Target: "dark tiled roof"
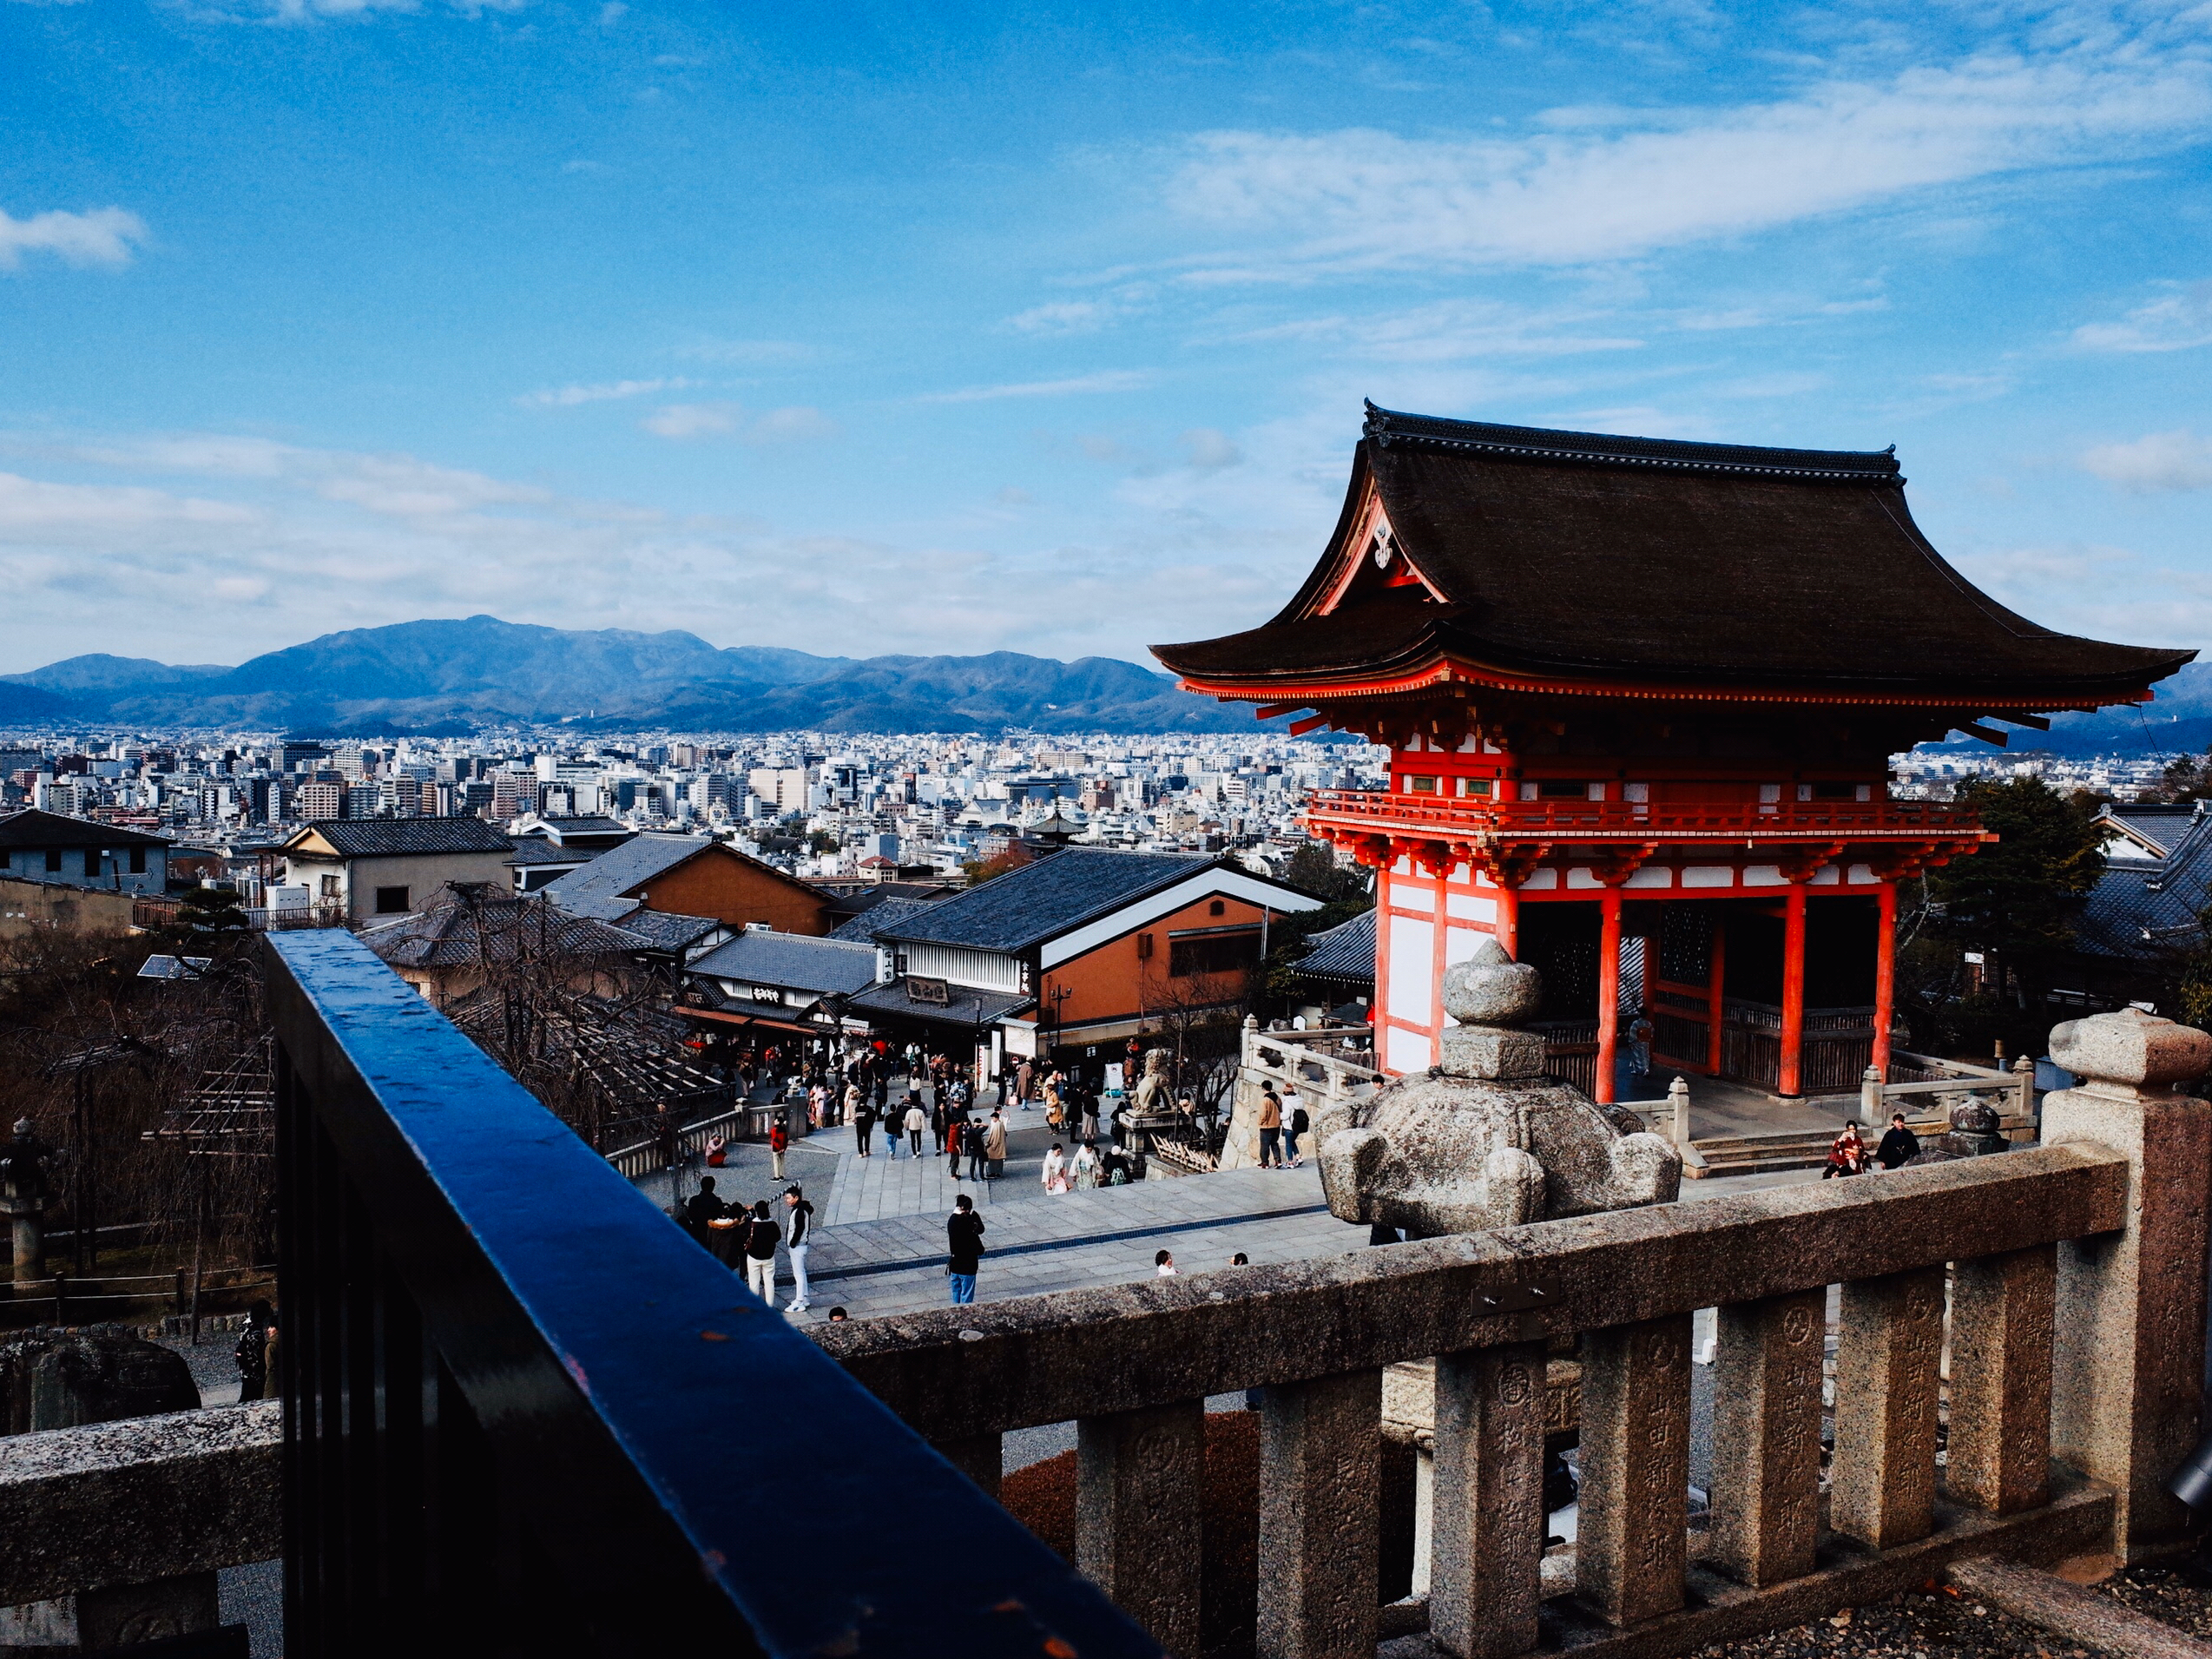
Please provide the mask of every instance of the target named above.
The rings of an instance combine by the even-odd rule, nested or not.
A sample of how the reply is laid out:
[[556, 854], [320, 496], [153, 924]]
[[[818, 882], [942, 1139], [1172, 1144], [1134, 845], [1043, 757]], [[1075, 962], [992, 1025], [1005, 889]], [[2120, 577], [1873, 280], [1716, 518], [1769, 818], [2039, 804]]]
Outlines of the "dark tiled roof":
[[583, 866], [548, 884], [543, 892], [570, 913], [617, 920], [637, 903], [625, 896], [630, 890], [717, 845], [708, 838], [647, 833], [598, 854]]
[[2077, 944], [2086, 954], [2145, 962], [2193, 947], [2202, 936], [2199, 918], [2212, 900], [2212, 814], [2197, 818], [2163, 860], [2117, 861], [2109, 864], [2076, 920]]
[[166, 846], [173, 845], [168, 838], [36, 809], [27, 809], [0, 818], [0, 848], [12, 847], [142, 846]]
[[539, 866], [549, 865], [579, 866], [596, 856], [596, 849], [562, 846], [543, 839], [520, 835], [512, 840], [513, 863], [519, 866]]
[[[2054, 632], [2000, 606], [1945, 563], [1912, 522], [1891, 455], [1766, 449], [1537, 431], [1397, 414], [1372, 409], [1338, 528], [1327, 550], [1291, 604], [1265, 627], [1212, 640], [1154, 648], [1168, 668], [1202, 683], [1314, 687], [1452, 659], [1499, 673], [1701, 687], [1731, 685], [2015, 700], [2041, 708], [2123, 697], [2175, 671], [2195, 654], [2106, 643]], [[1406, 559], [1439, 591], [1438, 603], [1419, 585], [1376, 590], [1321, 616], [1320, 608], [1367, 548], [1350, 546], [1358, 507], [1372, 478]]]
[[1026, 995], [997, 993], [948, 985], [948, 1003], [942, 1004], [918, 1003], [912, 999], [904, 979], [861, 992], [848, 1000], [847, 1011], [857, 1015], [899, 1016], [933, 1023], [971, 1028], [986, 1026], [1029, 1006], [1032, 999]]
[[1308, 952], [1294, 965], [1300, 974], [1333, 980], [1373, 984], [1376, 969], [1376, 912], [1371, 909], [1346, 922], [1311, 937]]
[[289, 849], [310, 832], [321, 837], [344, 857], [366, 857], [490, 852], [511, 853], [512, 844], [507, 836], [480, 819], [470, 816], [379, 820], [325, 820], [310, 821], [286, 845]]
[[875, 984], [879, 958], [873, 946], [771, 931], [750, 929], [692, 963], [689, 971], [693, 975], [830, 994], [853, 992]]
[[618, 820], [608, 816], [594, 814], [572, 816], [562, 815], [542, 816], [536, 820], [539, 826], [566, 834], [630, 834], [634, 833]]
[[642, 939], [656, 949], [675, 952], [689, 948], [724, 925], [720, 919], [658, 912], [639, 905], [616, 919], [616, 924], [625, 932]]
[[[2116, 804], [2107, 807], [2103, 816], [2122, 825], [2159, 849], [2161, 854], [2169, 853], [2201, 819], [2205, 803], [2194, 802], [2176, 804]], [[2145, 853], [2141, 857], [2159, 856]]]
[[360, 937], [376, 956], [397, 967], [463, 967], [487, 958], [495, 962], [513, 960], [521, 951], [538, 954], [549, 951], [583, 957], [627, 956], [644, 947], [644, 941], [622, 930], [562, 912], [537, 896], [520, 898], [492, 895], [476, 899], [450, 885], [433, 895], [419, 911], [386, 926], [370, 929]]
[[839, 925], [827, 936], [835, 939], [872, 944], [884, 931], [898, 928], [905, 921], [935, 907], [940, 901], [886, 897]]
[[1221, 862], [1209, 855], [1156, 854], [1070, 847], [1005, 872], [982, 885], [935, 904], [885, 931], [885, 938], [992, 951], [1014, 951], [1063, 932], [1083, 922]]

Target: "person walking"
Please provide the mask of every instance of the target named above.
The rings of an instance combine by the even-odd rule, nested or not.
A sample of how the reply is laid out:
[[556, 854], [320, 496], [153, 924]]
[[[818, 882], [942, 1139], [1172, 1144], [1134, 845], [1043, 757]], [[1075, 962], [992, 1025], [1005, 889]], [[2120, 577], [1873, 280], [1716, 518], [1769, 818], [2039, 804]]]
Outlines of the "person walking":
[[772, 1218], [768, 1200], [757, 1201], [745, 1237], [746, 1267], [748, 1287], [771, 1308], [775, 1307], [775, 1254], [781, 1230]]
[[790, 1137], [784, 1115], [779, 1114], [770, 1125], [767, 1140], [772, 1157], [772, 1178], [780, 1181], [785, 1179], [785, 1155], [789, 1144]]
[[1041, 1182], [1047, 1195], [1058, 1195], [1070, 1191], [1070, 1183], [1062, 1143], [1055, 1142], [1042, 1162]]
[[854, 1125], [857, 1155], [863, 1159], [872, 1156], [871, 1142], [875, 1124], [875, 1118], [866, 1102], [866, 1097], [863, 1095], [853, 1110], [853, 1120]]
[[956, 1208], [947, 1224], [949, 1254], [947, 1271], [952, 1305], [973, 1303], [984, 1228], [983, 1218], [974, 1211], [972, 1197], [962, 1193], [956, 1200]]
[[1894, 1114], [1875, 1151], [1874, 1157], [1885, 1170], [1894, 1170], [1904, 1166], [1921, 1152], [1921, 1144], [1914, 1132], [1908, 1127], [1904, 1113], [1899, 1112]]
[[255, 1400], [264, 1398], [268, 1377], [267, 1351], [269, 1333], [273, 1329], [273, 1310], [267, 1300], [256, 1300], [250, 1305], [246, 1322], [234, 1352], [240, 1381], [240, 1400]]
[[1007, 1131], [1002, 1113], [995, 1109], [984, 1136], [984, 1151], [986, 1161], [986, 1179], [997, 1179], [1004, 1175], [1007, 1145]]
[[1280, 1146], [1282, 1119], [1281, 1103], [1272, 1084], [1264, 1085], [1257, 1122], [1261, 1144], [1259, 1162], [1261, 1168], [1280, 1168], [1283, 1165]]
[[855, 1081], [847, 1084], [843, 1098], [843, 1110], [844, 1121], [850, 1122], [857, 1121], [863, 1100], [863, 1093], [859, 1083]]
[[951, 1114], [946, 1090], [941, 1087], [936, 1092], [930, 1113], [930, 1126], [937, 1155], [941, 1156], [946, 1154]]
[[811, 1230], [813, 1206], [805, 1199], [802, 1188], [795, 1184], [786, 1189], [786, 1243], [794, 1284], [794, 1295], [787, 1311], [803, 1312], [808, 1309], [810, 1291], [806, 1264], [811, 1248]]
[[929, 1116], [923, 1109], [918, 1094], [910, 1094], [904, 1121], [910, 1144], [910, 1155], [916, 1160], [923, 1155], [923, 1137], [930, 1128]]
[[1024, 1058], [1016, 1070], [1014, 1096], [1024, 1109], [1028, 1109], [1031, 1102], [1035, 1075], [1034, 1062]]
[[1286, 1116], [1285, 1142], [1290, 1167], [1300, 1167], [1302, 1162], [1299, 1148], [1300, 1138], [1308, 1131], [1310, 1120], [1300, 1097], [1294, 1090], [1285, 1097], [1283, 1104]]
[[1822, 1174], [1822, 1180], [1858, 1175], [1864, 1171], [1866, 1160], [1866, 1149], [1860, 1131], [1860, 1127], [1856, 1120], [1847, 1120], [1844, 1131], [1832, 1142]]

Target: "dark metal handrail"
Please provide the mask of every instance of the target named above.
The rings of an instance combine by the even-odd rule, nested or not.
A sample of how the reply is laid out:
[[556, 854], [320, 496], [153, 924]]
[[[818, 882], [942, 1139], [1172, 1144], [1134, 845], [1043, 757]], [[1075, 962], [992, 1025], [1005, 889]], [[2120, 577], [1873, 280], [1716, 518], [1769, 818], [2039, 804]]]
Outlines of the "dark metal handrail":
[[280, 1376], [286, 1406], [286, 1650], [297, 1659], [356, 1653], [661, 1655], [702, 1638], [714, 1653], [1158, 1656], [1158, 1645], [709, 1256], [349, 933], [300, 931], [264, 941], [279, 1047]]

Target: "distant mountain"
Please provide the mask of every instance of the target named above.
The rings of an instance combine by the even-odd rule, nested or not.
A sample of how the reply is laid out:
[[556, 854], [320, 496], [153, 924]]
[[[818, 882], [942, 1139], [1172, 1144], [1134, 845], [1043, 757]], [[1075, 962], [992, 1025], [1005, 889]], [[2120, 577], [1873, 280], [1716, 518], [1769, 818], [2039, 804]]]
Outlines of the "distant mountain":
[[[2175, 751], [2202, 752], [2212, 744], [2212, 662], [2195, 662], [2156, 686], [2156, 701], [2140, 707], [2115, 707], [2092, 714], [2066, 714], [2052, 716], [2050, 733], [2012, 729], [2009, 748], [2015, 751], [2045, 751], [2066, 756], [2107, 754], [2139, 755], [2151, 752]], [[1990, 752], [1978, 740], [1963, 739], [1948, 744], [1922, 746], [1948, 752]]]
[[1255, 728], [1248, 710], [1179, 691], [1170, 677], [1125, 662], [1092, 657], [1071, 663], [1005, 652], [974, 656], [822, 657], [768, 646], [718, 648], [687, 631], [560, 630], [478, 616], [344, 631], [257, 657], [236, 668], [166, 665], [148, 660], [87, 655], [0, 680], [0, 722], [234, 727], [328, 735], [458, 734], [485, 724], [565, 722], [587, 730], [651, 727], [751, 731], [803, 728], [859, 733], [997, 730], [1011, 725], [1044, 731], [1233, 731]]

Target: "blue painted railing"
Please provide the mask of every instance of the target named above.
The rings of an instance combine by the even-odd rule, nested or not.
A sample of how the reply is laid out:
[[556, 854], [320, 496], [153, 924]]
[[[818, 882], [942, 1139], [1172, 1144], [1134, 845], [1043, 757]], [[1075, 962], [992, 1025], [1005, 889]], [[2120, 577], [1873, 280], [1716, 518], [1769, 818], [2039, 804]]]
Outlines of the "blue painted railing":
[[273, 934], [264, 943], [279, 1047], [280, 1370], [286, 1407], [286, 1651], [294, 1659], [337, 1655], [947, 1655], [1096, 1659], [1159, 1655], [1157, 1645], [786, 1321], [769, 1310], [353, 938], [331, 930]]

